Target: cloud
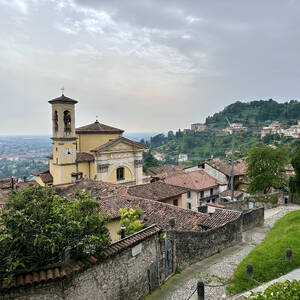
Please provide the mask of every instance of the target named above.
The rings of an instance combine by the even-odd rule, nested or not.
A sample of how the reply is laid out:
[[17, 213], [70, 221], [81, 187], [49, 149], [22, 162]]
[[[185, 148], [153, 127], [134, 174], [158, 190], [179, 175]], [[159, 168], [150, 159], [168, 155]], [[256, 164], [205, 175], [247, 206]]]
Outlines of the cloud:
[[83, 125], [94, 120], [95, 114], [99, 114], [104, 122], [131, 131], [163, 131], [187, 127], [193, 122], [204, 121], [206, 116], [237, 100], [248, 101], [255, 99], [268, 99], [272, 97], [280, 101], [299, 98], [298, 84], [300, 75], [299, 48], [300, 23], [299, 19], [300, 3], [296, 1], [260, 0], [249, 1], [233, 0], [224, 1], [140, 0], [123, 1], [119, 0], [10, 0], [0, 0], [0, 56], [0, 81], [1, 95], [0, 118], [6, 126], [0, 126], [0, 134], [17, 133], [50, 133], [50, 110], [47, 100], [59, 95], [61, 85], [65, 86], [67, 95], [80, 100], [77, 109], [77, 123]]

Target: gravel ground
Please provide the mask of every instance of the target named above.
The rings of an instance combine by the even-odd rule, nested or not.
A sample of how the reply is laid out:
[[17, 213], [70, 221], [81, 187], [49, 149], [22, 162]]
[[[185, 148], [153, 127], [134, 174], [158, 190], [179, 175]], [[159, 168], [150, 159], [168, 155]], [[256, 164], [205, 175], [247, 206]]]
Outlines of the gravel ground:
[[[194, 264], [190, 267], [186, 269], [181, 273], [171, 278], [159, 289], [146, 299], [148, 300], [185, 300], [192, 294], [196, 287], [199, 278], [209, 285], [220, 285], [231, 278], [237, 266], [250, 251], [265, 238], [269, 230], [279, 218], [283, 217], [286, 213], [300, 208], [299, 206], [293, 205], [289, 205], [287, 206], [282, 206], [265, 211], [265, 219], [264, 226], [252, 229], [243, 233], [243, 240], [240, 244], [224, 250], [219, 254], [214, 255], [208, 258]], [[205, 286], [205, 299], [209, 300], [216, 299], [229, 299], [224, 286], [218, 287], [209, 287]], [[195, 295], [190, 298], [192, 300], [197, 298]]]

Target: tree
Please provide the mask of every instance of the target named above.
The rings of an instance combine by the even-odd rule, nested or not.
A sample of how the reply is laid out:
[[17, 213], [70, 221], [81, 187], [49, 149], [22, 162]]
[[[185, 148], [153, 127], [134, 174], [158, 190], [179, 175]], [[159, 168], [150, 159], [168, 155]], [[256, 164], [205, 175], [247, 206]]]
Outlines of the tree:
[[75, 194], [74, 199], [67, 199], [54, 195], [53, 189], [49, 188], [35, 187], [30, 187], [19, 191], [15, 191], [10, 194], [8, 201], [0, 215], [0, 277], [11, 280], [15, 272], [35, 269], [41, 266], [63, 262], [67, 249], [73, 249], [77, 252], [86, 255], [96, 252], [101, 256], [104, 254], [104, 249], [109, 246], [110, 242], [109, 233], [104, 224], [109, 218], [99, 214], [101, 209], [98, 202], [92, 198], [89, 194], [78, 192]]
[[146, 170], [151, 167], [155, 167], [160, 165], [160, 162], [152, 155], [151, 150], [147, 153], [147, 154], [144, 160], [144, 162], [143, 166], [144, 170]]
[[291, 162], [292, 165], [296, 174], [295, 177], [291, 177], [290, 182], [290, 187], [292, 194], [293, 192], [296, 193], [299, 197], [300, 195], [300, 146], [298, 146], [296, 150], [295, 154]]
[[[121, 216], [121, 218], [120, 225], [125, 227], [125, 234], [126, 236], [132, 234], [141, 230], [144, 226], [141, 222], [140, 218], [145, 213], [138, 207], [136, 207], [136, 210], [132, 209], [132, 208], [128, 210], [127, 208], [122, 209], [120, 210]], [[120, 236], [120, 231], [118, 233]]]
[[248, 177], [252, 180], [248, 188], [249, 193], [254, 193], [259, 192], [268, 193], [272, 187], [277, 189], [286, 187], [285, 171], [284, 168], [287, 162], [288, 158], [288, 154], [286, 148], [279, 148], [273, 149], [272, 147], [264, 145], [259, 145], [254, 147], [249, 150], [249, 155], [247, 159], [248, 165], [247, 173]]

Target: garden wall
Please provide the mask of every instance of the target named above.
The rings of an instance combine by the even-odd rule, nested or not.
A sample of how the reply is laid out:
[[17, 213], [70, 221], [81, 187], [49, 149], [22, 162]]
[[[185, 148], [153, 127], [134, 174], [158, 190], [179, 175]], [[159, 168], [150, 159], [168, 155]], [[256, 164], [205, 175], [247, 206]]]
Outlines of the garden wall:
[[252, 227], [262, 226], [264, 223], [264, 207], [260, 207], [262, 208], [251, 209], [253, 210], [244, 211], [242, 215], [242, 230], [244, 231], [254, 228]]
[[242, 240], [242, 224], [243, 220], [241, 215], [237, 220], [231, 222], [219, 227], [202, 232], [185, 232], [171, 231], [167, 233], [168, 239], [174, 240], [175, 250], [176, 264], [180, 267], [190, 264], [212, 255], [226, 248], [234, 245], [238, 243]]
[[[9, 299], [36, 300], [40, 299], [47, 300], [60, 300], [65, 299], [72, 300], [97, 299], [102, 300], [125, 299], [139, 299], [149, 294], [149, 282], [148, 273], [150, 269], [155, 270], [159, 269], [160, 273], [154, 272], [153, 282], [159, 282], [164, 279], [164, 266], [162, 262], [162, 246], [159, 240], [160, 233], [158, 232], [138, 243], [132, 245], [119, 253], [108, 258], [104, 261], [81, 272], [71, 274], [68, 278], [62, 279], [51, 280], [45, 283], [32, 283], [22, 287], [2, 290], [0, 290], [0, 299]], [[117, 244], [119, 248], [121, 244]]]

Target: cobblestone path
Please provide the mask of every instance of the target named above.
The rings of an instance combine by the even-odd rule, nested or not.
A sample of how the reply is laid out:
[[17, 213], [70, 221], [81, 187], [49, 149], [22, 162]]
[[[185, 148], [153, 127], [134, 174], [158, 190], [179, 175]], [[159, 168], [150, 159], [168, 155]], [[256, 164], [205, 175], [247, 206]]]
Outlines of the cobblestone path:
[[[300, 206], [294, 205], [289, 205], [287, 206], [280, 206], [276, 208], [265, 210], [265, 219], [264, 226], [260, 227], [257, 227], [243, 233], [243, 241], [237, 245], [226, 249], [220, 253], [198, 262], [185, 269], [179, 274], [176, 275], [171, 278], [151, 295], [145, 299], [147, 300], [186, 300], [192, 294], [196, 287], [198, 279], [201, 279], [205, 282], [209, 282], [210, 285], [219, 285], [223, 282], [231, 278], [237, 266], [250, 251], [265, 238], [268, 232], [275, 222], [289, 212], [300, 208]], [[230, 299], [230, 298], [226, 293], [226, 287], [221, 287], [215, 288], [209, 287], [205, 287], [205, 299], [209, 300]], [[196, 299], [197, 298], [192, 296], [190, 300]]]

